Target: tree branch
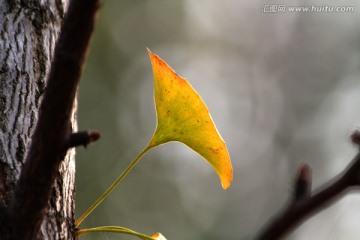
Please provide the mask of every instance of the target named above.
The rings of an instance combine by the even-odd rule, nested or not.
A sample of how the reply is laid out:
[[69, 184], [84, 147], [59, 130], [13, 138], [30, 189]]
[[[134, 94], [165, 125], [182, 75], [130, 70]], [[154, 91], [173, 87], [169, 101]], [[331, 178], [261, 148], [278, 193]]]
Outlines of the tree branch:
[[9, 218], [13, 231], [12, 239], [26, 240], [29, 239], [35, 239], [39, 230], [47, 205], [50, 195], [51, 188], [53, 184], [60, 164], [67, 152], [66, 143], [71, 133], [70, 124], [70, 119], [79, 81], [86, 55], [90, 38], [94, 25], [97, 11], [100, 5], [101, 0], [72, 0], [70, 3], [55, 50], [55, 54], [48, 79], [44, 97], [40, 107], [38, 121], [32, 137], [32, 142], [18, 182], [16, 186], [9, 210]]
[[[273, 240], [282, 238], [286, 234], [300, 224], [307, 218], [328, 206], [335, 201], [351, 188], [355, 187], [359, 188], [360, 184], [360, 153], [358, 153], [344, 171], [332, 179], [313, 195], [304, 195], [300, 198], [296, 197], [296, 191], [292, 201], [285, 209], [272, 219], [270, 223], [265, 227], [258, 237], [257, 240]], [[359, 144], [359, 133], [355, 132], [352, 136], [352, 139], [355, 144]], [[300, 175], [295, 184], [295, 189], [297, 189], [301, 175], [302, 170], [300, 167]], [[307, 178], [311, 183], [311, 179], [307, 174]]]

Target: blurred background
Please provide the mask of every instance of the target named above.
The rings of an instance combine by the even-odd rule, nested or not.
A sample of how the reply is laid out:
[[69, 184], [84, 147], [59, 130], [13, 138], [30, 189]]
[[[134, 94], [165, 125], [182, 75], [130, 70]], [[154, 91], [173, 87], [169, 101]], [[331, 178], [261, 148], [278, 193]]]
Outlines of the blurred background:
[[[233, 240], [252, 239], [265, 223], [286, 204], [292, 190], [292, 183], [299, 165], [304, 162], [310, 164], [313, 172], [313, 184], [315, 189], [341, 171], [350, 162], [357, 150], [349, 141], [350, 133], [360, 125], [360, 7], [358, 1], [325, 1], [321, 0], [303, 1], [274, 1], [198, 0], [165, 1], [161, 0], [133, 0], [111, 1], [104, 1], [96, 28], [89, 57], [79, 90], [79, 129], [98, 129], [102, 134], [101, 140], [85, 149], [77, 149], [77, 176], [76, 213], [78, 217], [105, 191], [131, 161], [147, 144], [155, 128], [155, 110], [153, 100], [153, 81], [151, 67], [146, 47], [164, 59], [181, 76], [187, 78], [205, 101], [217, 127], [229, 149], [234, 170], [234, 179], [230, 189], [224, 191], [216, 174], [203, 159], [180, 143], [169, 143], [149, 152], [121, 184], [82, 224], [81, 228], [108, 225], [124, 226], [149, 235], [159, 231], [170, 240]], [[294, 240], [321, 239], [360, 239], [360, 194], [353, 193], [312, 218], [285, 238]], [[327, 12], [323, 9], [315, 12], [290, 12], [290, 6], [305, 6], [354, 7], [350, 12]], [[127, 236], [111, 234], [89, 234], [80, 239], [135, 239]]]

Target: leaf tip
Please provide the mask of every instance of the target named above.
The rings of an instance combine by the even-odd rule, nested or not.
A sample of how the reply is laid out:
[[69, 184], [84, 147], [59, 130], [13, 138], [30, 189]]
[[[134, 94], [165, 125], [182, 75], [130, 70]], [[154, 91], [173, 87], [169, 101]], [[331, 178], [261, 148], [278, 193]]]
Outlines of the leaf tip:
[[229, 188], [232, 182], [233, 178], [233, 171], [230, 159], [228, 162], [230, 164], [226, 170], [220, 177], [221, 184], [223, 189], [226, 190]]
[[153, 54], [152, 53], [148, 47], [146, 47], [147, 50], [149, 55]]
[[226, 190], [230, 187], [232, 180], [232, 174], [226, 179], [221, 181], [222, 187], [225, 191]]

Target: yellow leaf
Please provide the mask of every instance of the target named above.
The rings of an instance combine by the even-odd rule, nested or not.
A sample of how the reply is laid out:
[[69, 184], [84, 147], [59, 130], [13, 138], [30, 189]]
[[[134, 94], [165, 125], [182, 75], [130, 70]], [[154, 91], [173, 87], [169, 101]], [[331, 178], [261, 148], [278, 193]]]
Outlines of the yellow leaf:
[[156, 239], [157, 240], [166, 240], [166, 239], [161, 233], [157, 233], [151, 236], [151, 237]]
[[178, 141], [183, 143], [191, 148], [207, 160], [217, 173], [224, 189], [228, 188], [232, 180], [232, 167], [230, 158], [225, 143], [218, 132], [208, 111], [207, 107], [199, 95], [188, 82], [187, 80], [177, 75], [171, 67], [159, 57], [149, 51], [154, 77], [154, 93], [157, 117], [157, 126], [148, 147], [151, 148], [170, 141]]

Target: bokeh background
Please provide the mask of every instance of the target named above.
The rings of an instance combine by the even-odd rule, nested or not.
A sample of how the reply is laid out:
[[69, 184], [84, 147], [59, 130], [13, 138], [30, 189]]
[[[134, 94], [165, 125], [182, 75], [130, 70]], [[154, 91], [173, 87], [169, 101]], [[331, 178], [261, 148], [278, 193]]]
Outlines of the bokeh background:
[[[358, 1], [325, 1], [321, 0], [303, 1], [286, 1], [194, 0], [167, 1], [161, 0], [133, 0], [111, 1], [104, 1], [89, 57], [79, 90], [79, 129], [97, 129], [102, 132], [101, 140], [85, 149], [77, 150], [77, 179], [76, 213], [79, 217], [107, 188], [130, 162], [147, 144], [155, 128], [155, 112], [153, 100], [153, 79], [146, 47], [163, 58], [182, 76], [187, 78], [206, 102], [219, 131], [226, 142], [231, 156], [234, 170], [234, 179], [229, 191], [222, 190], [218, 177], [203, 159], [180, 143], [170, 143], [153, 150], [145, 156], [119, 187], [82, 223], [81, 228], [105, 225], [120, 225], [149, 235], [160, 231], [170, 240], [233, 240], [252, 239], [265, 223], [285, 205], [292, 190], [291, 185], [299, 165], [304, 162], [312, 166], [314, 187], [319, 186], [341, 171], [350, 161], [356, 152], [349, 140], [349, 134], [360, 125], [360, 6]], [[360, 195], [354, 192], [309, 220], [286, 238], [299, 240], [360, 239]], [[289, 12], [288, 6], [353, 6], [353, 12]], [[135, 239], [127, 236], [111, 234], [88, 234], [81, 239]], [[268, 13], [272, 4], [286, 6], [285, 12]]]

